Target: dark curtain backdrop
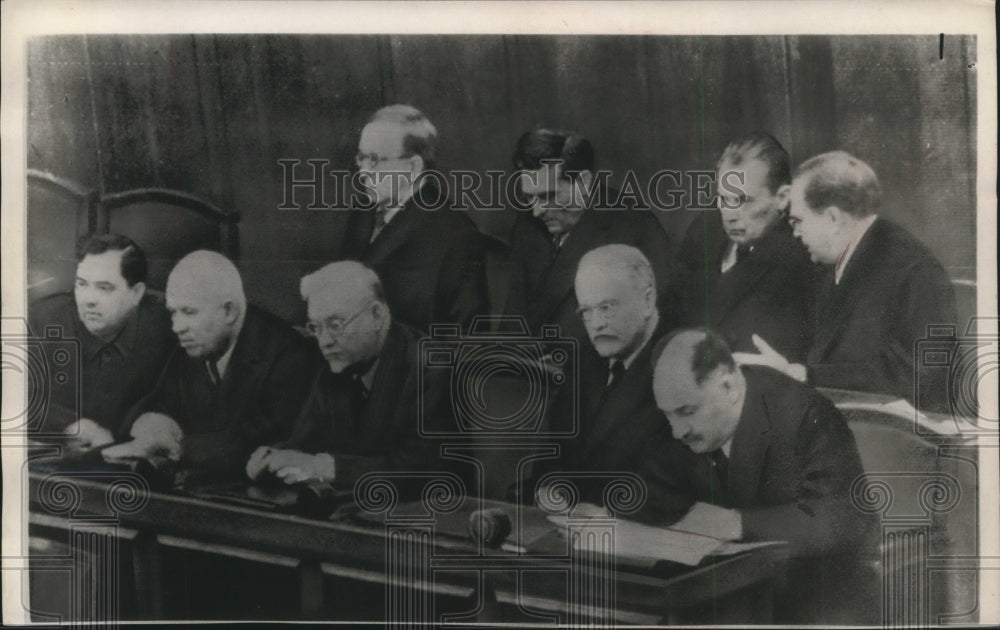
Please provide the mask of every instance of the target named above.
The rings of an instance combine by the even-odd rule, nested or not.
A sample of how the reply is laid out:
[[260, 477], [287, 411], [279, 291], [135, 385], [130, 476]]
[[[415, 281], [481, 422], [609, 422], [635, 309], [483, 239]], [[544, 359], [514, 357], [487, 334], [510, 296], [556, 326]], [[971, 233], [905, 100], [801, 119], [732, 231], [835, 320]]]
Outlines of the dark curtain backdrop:
[[[298, 277], [336, 256], [345, 213], [328, 211], [280, 211], [283, 191], [280, 159], [329, 159], [333, 168], [351, 168], [360, 128], [374, 109], [398, 101], [421, 108], [440, 129], [442, 169], [508, 169], [516, 136], [538, 122], [579, 128], [594, 141], [600, 167], [614, 170], [617, 180], [630, 168], [644, 181], [658, 169], [712, 169], [719, 152], [732, 135], [755, 129], [769, 130], [790, 149], [794, 164], [825, 150], [846, 149], [868, 161], [880, 175], [886, 195], [884, 214], [903, 223], [927, 243], [955, 276], [975, 277], [975, 38], [967, 37], [885, 36], [654, 37], [650, 36], [173, 36], [64, 36], [33, 39], [28, 46], [28, 165], [109, 193], [137, 187], [159, 186], [184, 190], [240, 212], [240, 261], [250, 298], [284, 317], [299, 318]], [[478, 211], [472, 216], [482, 230], [503, 240], [512, 215], [508, 212]], [[677, 240], [694, 211], [658, 212], [669, 233]]]

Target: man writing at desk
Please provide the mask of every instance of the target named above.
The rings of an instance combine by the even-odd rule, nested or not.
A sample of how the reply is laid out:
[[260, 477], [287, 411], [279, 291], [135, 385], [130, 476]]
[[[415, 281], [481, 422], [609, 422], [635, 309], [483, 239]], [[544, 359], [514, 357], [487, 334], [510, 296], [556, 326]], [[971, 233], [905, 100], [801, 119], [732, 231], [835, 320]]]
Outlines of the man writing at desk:
[[423, 404], [426, 413], [434, 413], [438, 406], [430, 392], [422, 400], [418, 394], [418, 332], [393, 320], [379, 277], [373, 270], [356, 261], [343, 261], [328, 265], [302, 279], [300, 292], [307, 303], [308, 327], [328, 365], [312, 379], [311, 390], [291, 438], [275, 447], [263, 446], [257, 449], [246, 463], [246, 474], [256, 480], [266, 469], [287, 483], [317, 480], [348, 489], [367, 472], [427, 469], [436, 457], [436, 445], [418, 434], [418, 405]]
[[673, 528], [708, 534], [729, 540], [788, 540], [792, 557], [787, 587], [776, 604], [776, 621], [793, 622], [855, 623], [866, 608], [857, 598], [878, 596], [876, 586], [861, 579], [861, 561], [868, 550], [868, 521], [849, 499], [851, 485], [862, 473], [862, 466], [852, 433], [838, 410], [815, 390], [767, 367], [737, 367], [728, 347], [716, 334], [700, 330], [683, 330], [665, 338], [654, 350], [653, 390], [658, 405], [665, 414], [674, 436], [701, 457], [690, 460], [677, 459], [664, 484], [676, 483], [678, 492], [698, 501]]

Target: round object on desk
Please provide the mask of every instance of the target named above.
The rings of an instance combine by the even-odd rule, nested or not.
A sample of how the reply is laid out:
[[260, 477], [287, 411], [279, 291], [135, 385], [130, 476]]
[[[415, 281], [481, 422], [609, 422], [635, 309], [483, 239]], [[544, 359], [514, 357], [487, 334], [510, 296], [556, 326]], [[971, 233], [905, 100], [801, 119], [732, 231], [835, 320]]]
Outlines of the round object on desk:
[[501, 508], [489, 508], [482, 510], [476, 510], [470, 516], [468, 525], [470, 534], [472, 538], [490, 548], [498, 549], [512, 532], [512, 524], [510, 516]]

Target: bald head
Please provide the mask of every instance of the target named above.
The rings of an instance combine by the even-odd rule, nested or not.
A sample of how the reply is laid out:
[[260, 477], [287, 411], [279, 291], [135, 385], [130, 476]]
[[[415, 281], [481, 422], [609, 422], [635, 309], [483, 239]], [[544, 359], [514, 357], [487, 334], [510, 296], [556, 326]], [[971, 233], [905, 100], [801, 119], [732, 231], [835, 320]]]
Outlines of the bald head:
[[653, 389], [657, 405], [666, 415], [674, 435], [695, 452], [709, 452], [719, 448], [732, 437], [739, 420], [745, 396], [745, 380], [736, 366], [729, 348], [718, 335], [704, 330], [687, 329], [675, 332], [659, 342], [653, 351], [654, 368]]
[[391, 317], [380, 280], [375, 272], [363, 264], [353, 261], [343, 261], [330, 264], [302, 278], [300, 288], [303, 299], [307, 301], [308, 326], [334, 373], [340, 372], [352, 365], [371, 359], [380, 352], [391, 322]]
[[181, 345], [190, 356], [201, 358], [218, 358], [234, 343], [245, 317], [246, 300], [239, 272], [231, 261], [219, 253], [205, 250], [198, 250], [187, 255], [176, 264], [168, 279], [166, 290], [166, 304], [172, 318], [174, 331]]

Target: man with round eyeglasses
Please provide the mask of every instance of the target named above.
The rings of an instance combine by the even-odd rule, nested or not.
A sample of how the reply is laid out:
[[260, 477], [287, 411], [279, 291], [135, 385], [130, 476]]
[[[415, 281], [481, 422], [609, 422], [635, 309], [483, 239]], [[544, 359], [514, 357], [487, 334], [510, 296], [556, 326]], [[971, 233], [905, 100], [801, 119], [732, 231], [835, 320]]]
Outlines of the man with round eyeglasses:
[[435, 413], [435, 392], [418, 395], [418, 331], [394, 320], [379, 277], [373, 270], [356, 261], [334, 262], [303, 278], [300, 287], [308, 312], [307, 330], [315, 340], [326, 364], [312, 381], [311, 392], [296, 421], [296, 427], [290, 439], [277, 445], [259, 447], [246, 463], [246, 474], [253, 480], [270, 473], [287, 483], [315, 480], [350, 489], [365, 472], [423, 469], [435, 461], [436, 444], [418, 435], [418, 405], [423, 404], [426, 413]]
[[395, 104], [376, 111], [362, 130], [355, 159], [360, 185], [370, 201], [367, 208], [356, 208], [350, 212], [340, 257], [363, 262], [377, 273], [383, 285], [387, 302], [397, 320], [426, 333], [432, 324], [470, 324], [472, 317], [489, 312], [485, 271], [483, 238], [467, 215], [450, 207], [445, 177], [435, 171], [438, 148], [438, 130], [421, 111], [409, 105]]

